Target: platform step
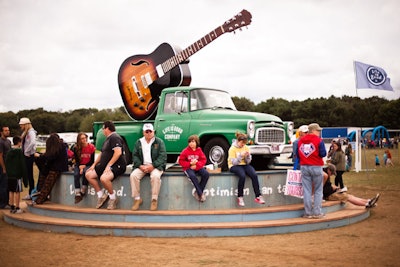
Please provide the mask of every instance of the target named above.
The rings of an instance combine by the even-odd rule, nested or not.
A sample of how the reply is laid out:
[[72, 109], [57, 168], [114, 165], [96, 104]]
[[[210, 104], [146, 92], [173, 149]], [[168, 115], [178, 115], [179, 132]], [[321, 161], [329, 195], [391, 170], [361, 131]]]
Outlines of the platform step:
[[[135, 211], [119, 209], [113, 210], [84, 208], [48, 202], [46, 204], [27, 207], [28, 211], [38, 215], [54, 217], [70, 219], [103, 221], [126, 222], [163, 222], [167, 223], [184, 222], [200, 222], [204, 223], [213, 222], [226, 222], [249, 221], [271, 220], [301, 217], [304, 211], [302, 204], [297, 204], [269, 207], [267, 206], [255, 209], [251, 208], [224, 209], [214, 210], [160, 210], [156, 211], [142, 210]], [[326, 202], [323, 206], [323, 212], [328, 213], [339, 210], [345, 207], [338, 202]]]
[[[65, 233], [70, 232], [85, 235], [141, 236], [152, 237], [185, 237], [208, 236], [243, 236], [273, 234], [310, 231], [345, 226], [365, 219], [369, 217], [369, 210], [348, 204], [344, 208], [331, 212], [327, 213], [325, 218], [319, 219], [307, 219], [299, 217], [267, 220], [237, 221], [214, 221], [206, 222], [202, 221], [182, 222], [175, 222], [155, 221], [151, 222], [131, 221], [117, 221], [78, 219], [55, 217], [41, 215], [30, 212], [30, 207], [23, 207], [25, 212], [21, 214], [14, 214], [4, 211], [4, 220], [9, 223], [20, 227], [37, 230]], [[165, 218], [171, 216], [197, 216], [206, 215], [218, 218], [227, 213], [248, 214], [260, 213], [260, 209], [254, 210], [239, 209], [241, 210], [218, 210], [206, 213], [204, 211], [158, 211], [154, 212], [146, 211], [140, 211], [141, 215], [145, 217], [150, 217], [155, 216], [161, 218]], [[119, 214], [129, 215], [136, 212], [124, 210], [113, 210], [77, 209], [69, 206], [70, 213], [91, 214], [105, 214], [106, 217], [113, 217]], [[262, 213], [277, 213], [282, 209], [298, 211], [299, 209], [298, 205], [290, 205], [283, 207], [274, 207], [266, 208]], [[50, 210], [57, 211], [68, 208], [61, 205], [53, 204], [41, 205], [41, 210]], [[335, 205], [328, 205], [333, 208]]]

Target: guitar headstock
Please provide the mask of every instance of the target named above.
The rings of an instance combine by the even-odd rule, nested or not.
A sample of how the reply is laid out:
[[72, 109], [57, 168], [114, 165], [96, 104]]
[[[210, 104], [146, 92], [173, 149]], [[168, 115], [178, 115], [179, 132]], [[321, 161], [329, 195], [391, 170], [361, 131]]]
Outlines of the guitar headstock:
[[225, 22], [222, 26], [225, 32], [231, 32], [241, 28], [245, 26], [248, 26], [251, 22], [252, 15], [247, 10], [243, 9], [242, 11], [229, 20]]

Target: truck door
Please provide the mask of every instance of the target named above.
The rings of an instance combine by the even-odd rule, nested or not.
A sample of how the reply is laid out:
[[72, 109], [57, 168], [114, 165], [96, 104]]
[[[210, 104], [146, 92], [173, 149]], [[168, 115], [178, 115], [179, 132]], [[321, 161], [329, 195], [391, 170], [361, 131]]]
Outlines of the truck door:
[[167, 153], [176, 153], [178, 154], [188, 145], [187, 140], [190, 135], [195, 133], [189, 133], [191, 117], [189, 110], [189, 102], [188, 93], [183, 91], [178, 92], [170, 93], [165, 95], [165, 100], [163, 108], [163, 112], [159, 112], [156, 118], [156, 135], [164, 140], [166, 147]]

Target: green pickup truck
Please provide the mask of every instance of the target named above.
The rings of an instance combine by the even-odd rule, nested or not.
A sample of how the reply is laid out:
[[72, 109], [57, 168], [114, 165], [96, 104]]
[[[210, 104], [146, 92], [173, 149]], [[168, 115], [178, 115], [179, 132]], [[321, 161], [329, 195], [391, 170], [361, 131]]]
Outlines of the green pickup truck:
[[[153, 123], [156, 135], [165, 142], [169, 163], [174, 163], [182, 150], [188, 145], [187, 140], [190, 135], [195, 134], [199, 136], [202, 148], [207, 158], [207, 164], [217, 164], [223, 170], [227, 170], [227, 162], [228, 150], [237, 131], [247, 133], [249, 140], [248, 145], [253, 156], [252, 165], [258, 170], [272, 168], [275, 160], [282, 153], [292, 153], [291, 139], [294, 126], [292, 122], [284, 122], [277, 116], [261, 113], [237, 111], [229, 93], [223, 90], [195, 87], [181, 87], [164, 88], [161, 93], [156, 115], [154, 120], [134, 121], [115, 121], [116, 131], [124, 140], [127, 160], [131, 162], [133, 148], [136, 141], [143, 136], [142, 127], [144, 123]], [[102, 122], [94, 122], [93, 137], [97, 149], [101, 149], [105, 137], [101, 130]]]

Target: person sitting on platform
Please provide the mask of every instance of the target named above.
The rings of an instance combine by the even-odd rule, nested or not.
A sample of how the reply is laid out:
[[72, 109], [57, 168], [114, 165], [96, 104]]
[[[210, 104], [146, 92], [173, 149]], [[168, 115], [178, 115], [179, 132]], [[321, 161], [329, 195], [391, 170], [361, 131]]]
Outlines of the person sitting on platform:
[[46, 142], [46, 146], [45, 151], [43, 154], [35, 152], [34, 155], [36, 163], [39, 169], [39, 176], [36, 189], [39, 191], [35, 195], [38, 197], [34, 200], [32, 200], [32, 204], [42, 204], [49, 199], [48, 197], [54, 185], [61, 175], [61, 172], [67, 171], [68, 169], [67, 148], [67, 144], [63, 142], [56, 133], [51, 133]]
[[[205, 169], [205, 165], [207, 160], [204, 153], [200, 147], [200, 141], [198, 135], [191, 135], [188, 139], [188, 145], [181, 153], [178, 160], [185, 174], [189, 179], [194, 186], [196, 191], [193, 195], [198, 201], [203, 202], [207, 199], [203, 192], [209, 178], [209, 172]], [[198, 174], [201, 177], [200, 184], [197, 178]]]
[[[74, 160], [74, 176], [75, 198], [75, 204], [79, 203], [83, 198], [87, 194], [88, 182], [85, 176], [87, 169], [94, 163], [95, 153], [95, 149], [94, 145], [88, 142], [88, 136], [85, 132], [80, 132], [77, 136], [77, 142], [72, 148]], [[82, 177], [82, 188], [80, 181]]]
[[330, 176], [336, 174], [336, 168], [333, 164], [327, 163], [327, 167], [323, 168], [324, 183], [323, 192], [323, 196], [325, 200], [330, 201], [338, 201], [345, 202], [347, 201], [355, 205], [360, 206], [365, 206], [365, 208], [372, 208], [376, 206], [380, 196], [379, 192], [375, 197], [369, 199], [365, 199], [354, 196], [345, 192], [341, 192], [340, 187], [332, 184], [331, 185]]
[[161, 177], [166, 167], [167, 157], [166, 148], [163, 140], [155, 136], [153, 125], [149, 123], [145, 123], [143, 126], [143, 134], [144, 136], [136, 141], [133, 152], [133, 170], [130, 176], [130, 181], [132, 192], [132, 197], [135, 199], [131, 210], [138, 210], [143, 201], [140, 195], [140, 185], [141, 179], [149, 173], [151, 186], [151, 205], [150, 210], [153, 211], [157, 210], [158, 206], [158, 197], [161, 185]]
[[[126, 168], [126, 162], [122, 139], [115, 131], [115, 124], [111, 121], [105, 121], [103, 124], [103, 132], [106, 137], [106, 139], [99, 154], [90, 168], [86, 172], [86, 178], [90, 184], [95, 190], [98, 197], [96, 208], [100, 209], [109, 197], [110, 199], [107, 208], [109, 210], [115, 209], [118, 202], [118, 199], [113, 189], [112, 181], [125, 172]], [[107, 190], [108, 194], [101, 190], [98, 177], [106, 190]]]
[[254, 201], [259, 204], [265, 204], [265, 200], [260, 192], [258, 177], [256, 172], [254, 168], [250, 163], [252, 159], [249, 148], [246, 144], [248, 139], [246, 134], [236, 132], [236, 140], [234, 140], [228, 152], [228, 167], [230, 171], [235, 174], [239, 177], [238, 186], [238, 205], [243, 208], [245, 205], [243, 198], [244, 187], [245, 183], [246, 175], [247, 175], [251, 178], [255, 197]]

